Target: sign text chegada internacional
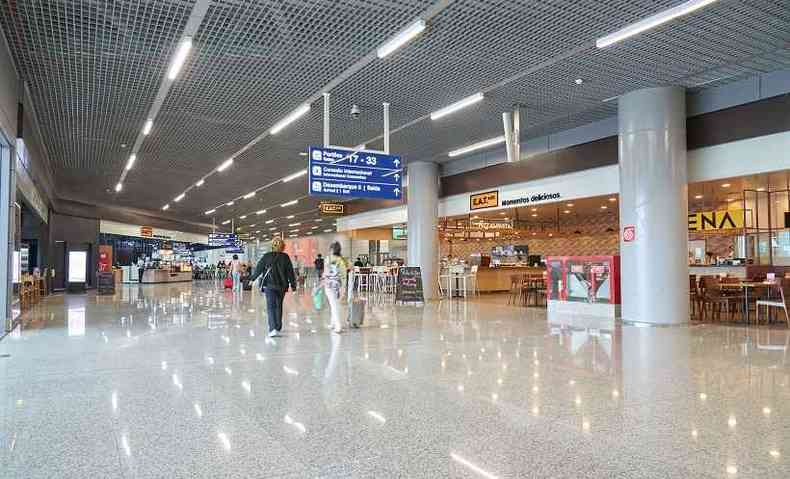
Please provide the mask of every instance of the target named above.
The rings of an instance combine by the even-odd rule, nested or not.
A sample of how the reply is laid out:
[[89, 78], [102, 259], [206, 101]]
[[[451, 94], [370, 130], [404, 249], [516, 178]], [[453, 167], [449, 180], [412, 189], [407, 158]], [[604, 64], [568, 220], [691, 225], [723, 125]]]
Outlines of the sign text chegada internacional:
[[317, 147], [309, 147], [309, 195], [314, 196], [329, 196], [351, 198], [373, 198], [397, 200], [402, 199], [402, 182], [403, 166], [400, 156], [368, 151], [349, 149]]

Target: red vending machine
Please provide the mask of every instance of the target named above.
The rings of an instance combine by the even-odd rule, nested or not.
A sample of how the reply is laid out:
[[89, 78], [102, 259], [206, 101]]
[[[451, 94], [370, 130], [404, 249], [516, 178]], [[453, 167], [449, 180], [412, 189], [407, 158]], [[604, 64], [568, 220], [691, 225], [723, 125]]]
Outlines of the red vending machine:
[[547, 295], [549, 312], [566, 312], [618, 318], [620, 311], [620, 256], [556, 256], [546, 258], [547, 272]]

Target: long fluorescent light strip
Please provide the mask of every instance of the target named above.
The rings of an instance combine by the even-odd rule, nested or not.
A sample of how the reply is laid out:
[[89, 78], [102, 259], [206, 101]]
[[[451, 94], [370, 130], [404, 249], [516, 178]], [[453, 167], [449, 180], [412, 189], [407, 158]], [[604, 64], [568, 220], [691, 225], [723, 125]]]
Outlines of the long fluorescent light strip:
[[222, 172], [233, 164], [234, 160], [233, 158], [230, 158], [217, 167], [216, 171], [218, 172]]
[[199, 180], [195, 185], [197, 187], [201, 187], [205, 182], [205, 180], [203, 179]]
[[212, 209], [207, 211], [206, 210], [205, 215], [210, 215], [216, 212], [216, 209]]
[[426, 27], [426, 21], [419, 19], [396, 34], [377, 49], [377, 54], [378, 58], [384, 58], [420, 34]]
[[264, 209], [265, 210], [258, 210], [256, 213], [256, 215], [261, 215], [266, 213], [268, 211]]
[[168, 204], [167, 204], [163, 206], [162, 209], [163, 210], [165, 210], [169, 209], [170, 205]]
[[183, 193], [179, 195], [174, 199], [174, 202], [179, 202], [185, 198], [185, 193]]
[[280, 205], [282, 207], [286, 207], [294, 205], [298, 203], [298, 200], [294, 200], [287, 202]]
[[120, 192], [121, 191], [123, 186], [120, 182], [116, 184], [115, 189], [116, 192]]
[[143, 130], [143, 135], [147, 135], [146, 136], [151, 132], [153, 125], [153, 120], [149, 119], [145, 124]]
[[243, 199], [249, 199], [255, 196], [256, 194], [256, 192], [251, 192], [243, 196]]
[[292, 123], [305, 114], [310, 110], [310, 104], [303, 104], [300, 106], [270, 129], [270, 134], [274, 135], [280, 132], [287, 126]]
[[650, 16], [644, 19], [629, 25], [617, 31], [600, 38], [596, 39], [596, 47], [600, 49], [621, 41], [672, 20], [679, 17], [686, 15], [717, 1], [718, 0], [690, 0], [677, 6]]
[[437, 111], [430, 114], [431, 120], [436, 120], [481, 101], [484, 99], [483, 93], [476, 93]]
[[186, 60], [188, 54], [192, 46], [192, 41], [191, 37], [185, 37], [181, 42], [175, 54], [168, 73], [168, 78], [174, 81], [177, 77]]
[[136, 154], [132, 154], [129, 158], [126, 165], [126, 171], [131, 170], [136, 160]]
[[307, 174], [307, 168], [286, 177], [281, 181], [285, 182], [283, 183], [291, 181], [294, 179], [298, 178]]
[[232, 221], [230, 220], [226, 220], [222, 222], [222, 225], [226, 225], [230, 223]]
[[452, 157], [458, 156], [474, 151], [492, 146], [505, 142], [505, 136], [501, 136], [486, 140], [463, 147], [449, 152], [447, 156]]

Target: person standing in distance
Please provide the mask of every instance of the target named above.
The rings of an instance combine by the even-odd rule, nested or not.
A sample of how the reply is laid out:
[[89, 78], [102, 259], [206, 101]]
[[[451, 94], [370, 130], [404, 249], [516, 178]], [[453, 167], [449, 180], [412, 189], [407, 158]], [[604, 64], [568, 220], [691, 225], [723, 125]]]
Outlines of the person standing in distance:
[[296, 279], [292, 263], [288, 254], [283, 252], [285, 248], [284, 240], [276, 237], [272, 242], [272, 251], [267, 253], [260, 259], [250, 280], [251, 283], [261, 276], [261, 289], [266, 297], [268, 315], [269, 337], [279, 336], [282, 326], [283, 302], [285, 294], [290, 286], [292, 291], [296, 291], [297, 286]]
[[330, 246], [330, 254], [326, 271], [323, 277], [323, 281], [327, 298], [330, 305], [331, 313], [331, 321], [332, 331], [338, 334], [342, 332], [343, 328], [341, 318], [340, 303], [340, 299], [345, 293], [347, 286], [348, 261], [341, 255], [341, 246], [339, 242], [333, 242]]
[[320, 253], [319, 253], [316, 258], [314, 262], [314, 266], [316, 270], [318, 278], [320, 279], [323, 275], [324, 269], [324, 259]]
[[238, 255], [234, 254], [232, 258], [233, 258], [230, 264], [230, 269], [233, 283], [232, 292], [241, 292], [241, 263], [238, 258]]

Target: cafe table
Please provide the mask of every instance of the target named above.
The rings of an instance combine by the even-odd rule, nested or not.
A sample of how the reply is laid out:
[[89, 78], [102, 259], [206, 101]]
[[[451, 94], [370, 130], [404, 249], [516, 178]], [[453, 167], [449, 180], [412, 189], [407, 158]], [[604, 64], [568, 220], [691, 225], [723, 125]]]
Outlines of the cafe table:
[[742, 281], [735, 283], [721, 283], [721, 287], [724, 289], [743, 289], [744, 293], [744, 312], [746, 323], [749, 324], [749, 290], [753, 291], [762, 287], [768, 288], [774, 283], [766, 282]]

